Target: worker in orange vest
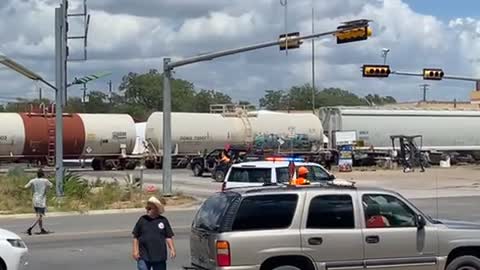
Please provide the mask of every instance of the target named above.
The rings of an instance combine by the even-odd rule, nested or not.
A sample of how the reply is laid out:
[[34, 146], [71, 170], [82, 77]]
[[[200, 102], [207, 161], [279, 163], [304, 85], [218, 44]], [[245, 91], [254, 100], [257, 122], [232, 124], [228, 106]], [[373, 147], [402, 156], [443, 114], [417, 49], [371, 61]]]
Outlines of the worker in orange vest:
[[307, 180], [307, 177], [309, 172], [307, 168], [302, 166], [302, 167], [299, 168], [297, 174], [297, 179], [293, 180], [292, 183], [294, 185], [306, 185], [311, 183]]
[[221, 155], [221, 159], [220, 162], [226, 164], [230, 162], [230, 159], [227, 154], [227, 151], [222, 151]]

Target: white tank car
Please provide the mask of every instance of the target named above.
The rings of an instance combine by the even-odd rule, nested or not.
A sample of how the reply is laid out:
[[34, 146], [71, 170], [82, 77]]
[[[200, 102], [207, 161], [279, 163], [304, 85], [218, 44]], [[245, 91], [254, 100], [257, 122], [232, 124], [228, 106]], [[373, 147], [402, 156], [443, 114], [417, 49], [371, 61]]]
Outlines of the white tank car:
[[135, 145], [136, 135], [135, 123], [131, 116], [124, 114], [78, 114], [83, 123], [85, 132], [85, 142], [83, 151], [83, 155], [90, 156], [117, 156], [122, 153], [122, 147], [124, 144], [124, 154], [131, 154]]
[[146, 122], [143, 122], [139, 123], [135, 123], [136, 133], [136, 137], [135, 146], [133, 150], [132, 154], [138, 155], [140, 154], [144, 154], [146, 150], [144, 142], [145, 142], [145, 136], [146, 126]]
[[[174, 147], [177, 146], [178, 153], [196, 153], [217, 148], [221, 148], [228, 144], [252, 144], [256, 146], [265, 148], [278, 147], [279, 139], [284, 142], [283, 146], [304, 147], [311, 147], [312, 142], [317, 146], [322, 143], [323, 131], [320, 120], [313, 113], [295, 113], [291, 114], [263, 111], [250, 112], [246, 115], [230, 114], [188, 113], [172, 113], [172, 140]], [[161, 152], [163, 140], [163, 116], [162, 112], [155, 112], [148, 118], [146, 129], [146, 138]]]
[[0, 122], [2, 126], [0, 133], [0, 157], [20, 156], [23, 154], [25, 142], [25, 130], [24, 123], [20, 115], [16, 113], [0, 113]]
[[457, 150], [480, 150], [480, 111], [427, 110], [386, 109], [354, 108], [331, 107], [320, 110], [320, 118], [323, 124], [324, 129], [334, 141], [335, 131], [355, 131], [357, 135], [357, 141], [363, 141], [365, 146], [373, 146], [377, 148], [391, 148], [391, 135], [423, 135], [423, 149], [454, 151]]

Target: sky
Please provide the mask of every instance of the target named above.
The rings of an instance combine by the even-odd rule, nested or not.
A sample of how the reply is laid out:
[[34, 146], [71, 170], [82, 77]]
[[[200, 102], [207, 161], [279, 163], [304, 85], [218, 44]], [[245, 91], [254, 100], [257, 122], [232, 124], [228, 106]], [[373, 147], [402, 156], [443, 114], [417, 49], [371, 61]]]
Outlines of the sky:
[[[480, 5], [478, 0], [437, 1], [431, 0], [338, 0], [332, 1], [288, 0], [288, 32], [311, 33], [311, 8], [315, 8], [314, 24], [317, 32], [334, 30], [341, 22], [357, 19], [372, 19], [373, 35], [366, 41], [337, 45], [333, 37], [318, 39], [315, 43], [316, 86], [321, 87], [341, 87], [362, 96], [369, 94], [390, 95], [401, 101], [415, 101], [421, 99], [422, 93], [419, 85], [425, 82], [421, 78], [394, 76], [384, 79], [362, 78], [360, 68], [363, 64], [382, 64], [381, 48], [390, 48], [387, 60], [393, 70], [419, 72], [425, 67], [440, 67], [449, 75], [480, 77], [480, 19], [478, 12]], [[111, 76], [89, 84], [89, 90], [107, 91], [110, 79], [116, 91], [123, 76], [130, 72], [144, 73], [151, 69], [162, 69], [163, 57], [170, 57], [175, 60], [208, 52], [274, 40], [284, 31], [284, 8], [277, 0], [87, 0], [91, 19], [88, 47], [89, 60], [82, 62], [68, 62], [69, 79], [98, 72], [112, 72]], [[237, 100], [247, 100], [254, 103], [269, 89], [287, 89], [293, 86], [311, 82], [311, 42], [305, 42], [300, 49], [289, 51], [288, 56], [274, 47], [181, 67], [175, 70], [174, 76], [193, 82], [197, 89], [213, 89], [227, 93]], [[49, 81], [54, 82], [54, 10], [62, 0], [1, 0], [0, 5], [0, 52], [39, 73]], [[37, 98], [41, 83], [30, 81], [11, 71], [0, 68], [1, 98]], [[468, 82], [443, 80], [439, 82], [429, 81], [430, 87], [428, 98], [434, 100], [467, 100], [475, 84]], [[71, 17], [70, 22], [70, 33], [75, 36], [83, 31], [81, 19]], [[79, 41], [71, 40], [69, 44], [72, 57], [80, 57], [83, 50]], [[70, 12], [75, 12], [81, 6], [82, 0], [69, 0]], [[69, 96], [80, 96], [80, 87], [73, 87], [69, 89]], [[53, 97], [53, 91], [46, 89], [42, 92], [48, 97]]]

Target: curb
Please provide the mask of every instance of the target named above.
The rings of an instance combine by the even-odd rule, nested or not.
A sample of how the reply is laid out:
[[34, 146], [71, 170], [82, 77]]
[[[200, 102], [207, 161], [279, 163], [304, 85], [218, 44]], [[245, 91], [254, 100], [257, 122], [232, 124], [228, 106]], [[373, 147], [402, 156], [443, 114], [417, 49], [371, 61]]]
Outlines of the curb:
[[[129, 208], [125, 209], [101, 210], [95, 210], [84, 212], [55, 212], [47, 213], [46, 217], [59, 217], [80, 216], [87, 216], [104, 215], [123, 214], [127, 214], [143, 212], [145, 211], [144, 208]], [[197, 210], [199, 206], [195, 204], [190, 204], [182, 207], [180, 206], [165, 207], [166, 211], [179, 212], [184, 211], [188, 211]], [[0, 220], [5, 219], [31, 219], [37, 216], [34, 214], [13, 214], [11, 215], [0, 215]]]

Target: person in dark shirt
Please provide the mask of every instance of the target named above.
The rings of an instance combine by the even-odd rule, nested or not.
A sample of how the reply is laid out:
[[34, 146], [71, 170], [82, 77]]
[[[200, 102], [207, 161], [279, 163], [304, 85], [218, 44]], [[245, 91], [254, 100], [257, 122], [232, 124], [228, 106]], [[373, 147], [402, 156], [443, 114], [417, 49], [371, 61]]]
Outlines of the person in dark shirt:
[[174, 234], [169, 222], [167, 218], [161, 215], [164, 213], [164, 208], [161, 202], [156, 197], [151, 197], [148, 201], [146, 206], [147, 214], [141, 217], [136, 224], [133, 230], [133, 257], [137, 262], [138, 270], [166, 270], [167, 252], [167, 245], [170, 252], [170, 258], [175, 258], [176, 254], [173, 238]]

